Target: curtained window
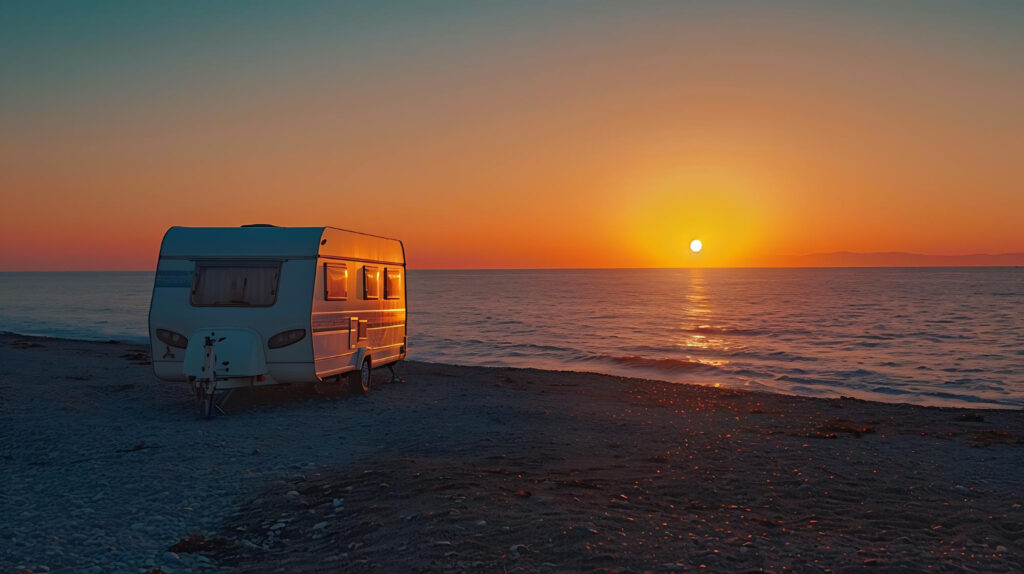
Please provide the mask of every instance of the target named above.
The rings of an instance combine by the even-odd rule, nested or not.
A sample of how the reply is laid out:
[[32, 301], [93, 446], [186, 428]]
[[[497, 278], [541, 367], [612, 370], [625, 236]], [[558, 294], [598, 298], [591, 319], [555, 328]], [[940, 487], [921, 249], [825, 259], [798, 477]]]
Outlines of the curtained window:
[[325, 300], [344, 300], [347, 298], [348, 276], [347, 266], [344, 264], [332, 264], [324, 263], [324, 270]]
[[264, 307], [273, 305], [276, 301], [281, 267], [280, 262], [197, 262], [195, 279], [191, 296], [192, 306], [207, 306]]
[[401, 296], [401, 269], [387, 268], [385, 271], [385, 283], [384, 287], [385, 299], [399, 299]]
[[378, 267], [364, 266], [363, 268], [364, 290], [364, 299], [380, 299], [380, 271]]

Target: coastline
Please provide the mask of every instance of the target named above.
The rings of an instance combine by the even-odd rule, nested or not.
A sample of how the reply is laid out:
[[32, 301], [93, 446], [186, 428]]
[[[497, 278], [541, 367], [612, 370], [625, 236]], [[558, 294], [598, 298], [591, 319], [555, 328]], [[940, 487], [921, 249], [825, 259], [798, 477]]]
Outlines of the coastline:
[[161, 382], [151, 375], [147, 345], [22, 336], [0, 333], [0, 402], [3, 480], [11, 486], [0, 504], [0, 569], [117, 571], [159, 568], [164, 572], [206, 570], [314, 572], [333, 567], [358, 571], [505, 571], [820, 569], [840, 570], [876, 565], [892, 569], [959, 568], [996, 572], [1023, 569], [1024, 411], [921, 406], [850, 399], [824, 399], [574, 372], [410, 362], [402, 367], [407, 384], [382, 384], [363, 398], [328, 388], [322, 397], [297, 388], [269, 389], [232, 400], [226, 416], [198, 422], [185, 385]]

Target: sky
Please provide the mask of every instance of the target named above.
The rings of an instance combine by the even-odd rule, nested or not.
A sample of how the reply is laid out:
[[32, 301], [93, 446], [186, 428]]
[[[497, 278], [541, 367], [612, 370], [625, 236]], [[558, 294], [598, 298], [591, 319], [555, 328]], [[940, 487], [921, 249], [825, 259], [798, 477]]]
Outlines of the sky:
[[[1024, 252], [1024, 4], [1017, 2], [827, 2], [438, 2], [342, 4], [335, 2], [7, 2], [0, 0], [0, 270], [154, 269], [161, 236], [169, 226], [328, 225], [404, 239], [411, 268], [761, 266], [812, 253], [897, 251], [939, 255]], [[695, 237], [705, 245], [698, 255], [687, 248]]]

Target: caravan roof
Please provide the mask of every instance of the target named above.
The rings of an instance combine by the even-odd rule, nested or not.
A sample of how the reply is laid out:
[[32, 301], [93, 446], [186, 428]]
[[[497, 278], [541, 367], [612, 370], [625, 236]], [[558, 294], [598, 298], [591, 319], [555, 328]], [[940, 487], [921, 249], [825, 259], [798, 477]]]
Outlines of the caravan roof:
[[314, 258], [318, 256], [365, 260], [396, 264], [405, 264], [403, 245], [397, 240], [329, 227], [294, 227], [246, 226], [242, 227], [172, 227], [166, 232], [161, 249], [161, 257], [181, 258], [268, 257]]

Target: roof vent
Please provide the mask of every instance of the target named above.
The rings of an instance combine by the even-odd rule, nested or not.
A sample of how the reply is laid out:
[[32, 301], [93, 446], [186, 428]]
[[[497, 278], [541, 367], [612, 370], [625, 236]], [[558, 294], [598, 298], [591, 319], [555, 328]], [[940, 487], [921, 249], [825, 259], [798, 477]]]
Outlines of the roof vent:
[[276, 225], [270, 224], [261, 223], [258, 223], [254, 224], [249, 224], [243, 225], [240, 227], [277, 227]]

